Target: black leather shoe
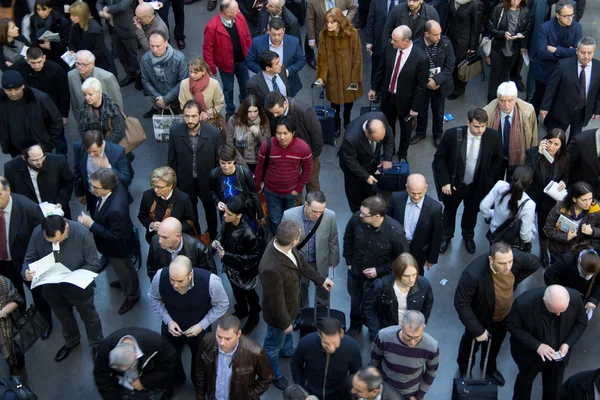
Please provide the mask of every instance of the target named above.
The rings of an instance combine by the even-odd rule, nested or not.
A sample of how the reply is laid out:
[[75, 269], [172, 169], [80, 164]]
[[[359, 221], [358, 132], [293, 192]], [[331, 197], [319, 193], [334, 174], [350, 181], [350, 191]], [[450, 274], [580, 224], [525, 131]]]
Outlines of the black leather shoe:
[[434, 142], [433, 143], [435, 148], [437, 149], [441, 143], [441, 139], [434, 139]]
[[548, 256], [547, 252], [543, 254], [541, 258], [542, 267], [545, 268], [547, 268], [550, 264], [549, 256]]
[[122, 289], [122, 287], [119, 281], [118, 280], [110, 282], [110, 287], [113, 288], [118, 289]]
[[185, 40], [182, 39], [180, 40], [175, 41], [177, 42], [177, 47], [178, 45], [179, 50], [181, 50], [185, 49], [186, 45], [186, 44]]
[[440, 254], [441, 254], [445, 253], [449, 245], [449, 240], [444, 240], [446, 239], [442, 240], [440, 247]]
[[416, 144], [422, 140], [426, 139], [425, 138], [424, 136], [416, 135], [415, 135], [410, 139], [409, 144], [412, 145]]
[[125, 300], [119, 309], [118, 312], [119, 315], [122, 315], [126, 313], [132, 309], [139, 300], [140, 299], [139, 297], [133, 300]]
[[281, 376], [281, 377], [276, 379], [273, 381], [273, 385], [278, 389], [282, 391], [284, 391], [289, 385], [289, 383], [285, 377]]
[[499, 386], [501, 387], [505, 385], [505, 379], [501, 373], [497, 370], [492, 373], [490, 373], [490, 376], [495, 379], [498, 385]]
[[143, 115], [144, 120], [145, 119], [149, 119], [152, 118], [153, 115], [157, 114], [157, 110], [156, 110], [153, 108], [152, 108], [147, 112]]
[[136, 76], [132, 76], [128, 75], [123, 80], [119, 81], [119, 86], [121, 87], [125, 87], [132, 83], [134, 83], [136, 80]]
[[307, 60], [307, 63], [309, 67], [315, 70], [316, 70], [317, 64], [315, 59], [309, 59], [311, 60]]
[[72, 349], [73, 349], [79, 345], [79, 343], [77, 346], [70, 348], [66, 346], [62, 346], [57, 353], [55, 357], [55, 361], [57, 362], [61, 362], [66, 359], [69, 355]]
[[521, 80], [514, 80], [515, 83], [519, 92], [523, 92], [527, 89]]
[[473, 254], [476, 252], [476, 246], [474, 240], [470, 239], [464, 239], [465, 242], [465, 246], [468, 253]]
[[449, 95], [447, 99], [449, 100], [453, 100], [457, 99], [463, 95], [464, 93], [464, 92], [462, 93], [453, 93], [450, 95]]
[[53, 328], [52, 325], [50, 325], [42, 332], [41, 337], [40, 335], [41, 340], [47, 340], [50, 336], [52, 332]]

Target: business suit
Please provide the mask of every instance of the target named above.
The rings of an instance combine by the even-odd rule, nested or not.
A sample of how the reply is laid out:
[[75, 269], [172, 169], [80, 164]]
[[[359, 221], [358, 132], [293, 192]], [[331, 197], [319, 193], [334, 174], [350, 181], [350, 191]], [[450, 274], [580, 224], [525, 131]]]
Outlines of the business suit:
[[[487, 128], [482, 135], [479, 152], [472, 183], [468, 185], [463, 184], [467, 160], [468, 126], [446, 129], [439, 146], [434, 156], [434, 160], [432, 164], [438, 197], [441, 197], [441, 188], [449, 183], [452, 188], [452, 196], [443, 196], [444, 209], [443, 214], [444, 229], [442, 235], [442, 240], [449, 240], [454, 236], [456, 213], [460, 203], [464, 201], [464, 208], [461, 225], [463, 239], [472, 240], [479, 210], [479, 204], [495, 184], [501, 171], [503, 159], [502, 148], [500, 133], [491, 129]], [[462, 143], [457, 157], [457, 136], [459, 128], [462, 129]]]
[[135, 245], [135, 240], [133, 232], [133, 225], [129, 213], [129, 205], [127, 195], [127, 189], [120, 183], [112, 192], [102, 203], [100, 209], [96, 209], [92, 217], [95, 221], [89, 228], [93, 235], [98, 250], [103, 256], [107, 257], [112, 265], [119, 282], [125, 294], [126, 301], [135, 302], [140, 298], [140, 290], [137, 272], [131, 263], [131, 250]]
[[401, 135], [398, 153], [399, 158], [406, 158], [408, 151], [410, 136], [412, 129], [412, 120], [404, 121], [409, 115], [411, 110], [417, 112], [422, 112], [425, 108], [427, 97], [427, 84], [429, 72], [429, 60], [426, 54], [422, 49], [411, 42], [411, 51], [399, 72], [397, 80], [396, 93], [392, 94], [389, 89], [396, 61], [396, 57], [399, 50], [394, 48], [389, 40], [384, 46], [383, 55], [373, 82], [371, 89], [381, 94], [381, 101], [382, 109], [395, 135], [396, 119], [400, 122]]
[[[411, 240], [409, 242], [410, 252], [417, 259], [419, 274], [424, 277], [424, 263], [437, 264], [440, 249], [442, 230], [442, 208], [440, 203], [425, 194], [421, 209]], [[389, 201], [387, 215], [393, 218], [401, 224], [406, 230], [405, 217], [406, 208], [409, 197], [407, 192], [394, 192]]]
[[[209, 124], [201, 122], [198, 134], [198, 145], [195, 151], [196, 159], [196, 171], [192, 171], [193, 153], [192, 143], [186, 125], [182, 123], [171, 126], [168, 153], [167, 165], [176, 171], [178, 182], [178, 188], [189, 195], [197, 218], [197, 209], [198, 197], [202, 202], [211, 239], [215, 239], [217, 232], [217, 219], [216, 206], [210, 193], [209, 178], [211, 171], [219, 166], [217, 150], [223, 143], [220, 132], [217, 128]], [[198, 176], [194, 179], [194, 172]]]
[[[282, 44], [283, 48], [283, 59], [280, 61], [289, 74], [288, 80], [289, 84], [289, 89], [288, 96], [293, 97], [302, 89], [302, 83], [298, 73], [305, 66], [306, 59], [299, 41], [296, 37], [285, 33]], [[245, 61], [249, 70], [257, 74], [261, 72], [258, 60], [261, 53], [266, 50], [269, 50], [270, 38], [268, 34], [264, 34], [254, 38]]]
[[[299, 41], [301, 41], [299, 21], [294, 15], [287, 7], [283, 7], [282, 11], [280, 16], [284, 23], [285, 27], [285, 32], [289, 35], [297, 37]], [[261, 35], [267, 33], [269, 19], [272, 17], [266, 6], [259, 12], [259, 17], [256, 35]]]
[[371, 61], [372, 65], [370, 78], [372, 83], [378, 68], [386, 41], [382, 41], [383, 30], [388, 16], [389, 4], [389, 0], [371, 0], [366, 25], [366, 45], [372, 45], [372, 50]]
[[574, 183], [580, 181], [584, 181], [591, 185], [594, 198], [598, 199], [600, 194], [600, 186], [598, 182], [600, 175], [600, 159], [596, 151], [597, 132], [597, 130], [588, 130], [577, 135], [568, 144], [567, 149], [569, 156], [569, 176], [568, 183]]
[[[89, 155], [82, 145], [81, 141], [74, 142], [74, 155], [73, 172], [75, 184], [75, 194], [77, 198], [85, 196], [86, 204], [90, 215], [94, 214], [98, 199], [91, 191], [88, 178], [87, 165]], [[133, 178], [133, 171], [130, 167], [125, 155], [125, 149], [119, 145], [104, 140], [104, 152], [113, 170], [122, 184], [126, 187], [130, 185]]]
[[398, 1], [396, 5], [389, 15], [384, 26], [382, 37], [384, 43], [388, 42], [394, 29], [399, 26], [403, 25], [407, 26], [411, 29], [413, 38], [417, 38], [423, 36], [426, 22], [430, 20], [434, 20], [441, 24], [439, 15], [435, 8], [425, 2], [423, 2], [417, 14], [414, 18], [406, 2]]
[[588, 124], [592, 116], [600, 114], [600, 61], [592, 58], [591, 67], [591, 78], [584, 108], [578, 108], [579, 88], [578, 57], [571, 57], [559, 61], [557, 66], [551, 76], [547, 86], [541, 106], [541, 110], [549, 111], [545, 122], [547, 129], [558, 128], [565, 130], [570, 126], [569, 142]]
[[[262, 106], [264, 107], [264, 102], [266, 97], [271, 91], [268, 86], [265, 77], [261, 71], [249, 79], [246, 86], [247, 94], [256, 96]], [[288, 79], [284, 70], [283, 67], [281, 71], [278, 75], [283, 82], [285, 89], [286, 94], [289, 93], [289, 88]], [[282, 91], [283, 87], [278, 90], [283, 93]]]
[[[338, 265], [340, 259], [338, 233], [337, 225], [334, 212], [325, 208], [322, 220], [318, 228], [313, 237], [315, 241], [315, 261], [311, 264], [309, 254], [309, 242], [299, 251], [320, 274], [327, 277], [329, 272], [329, 267], [334, 267]], [[282, 221], [290, 220], [299, 224], [301, 232], [300, 237], [301, 243], [310, 231], [306, 231], [303, 219], [304, 213], [304, 205], [286, 210], [283, 215]], [[309, 282], [306, 278], [302, 277], [300, 282], [301, 288], [302, 304], [302, 308], [308, 307], [309, 303], [308, 294]], [[323, 288], [319, 286], [316, 290], [316, 302], [321, 306], [325, 306], [329, 304], [329, 297], [328, 292]]]
[[[37, 183], [40, 197], [43, 202], [47, 202], [55, 204], [60, 204], [65, 214], [65, 218], [70, 219], [70, 211], [69, 202], [73, 192], [74, 182], [74, 178], [67, 161], [64, 156], [50, 153], [45, 153], [46, 160], [37, 177]], [[27, 163], [20, 155], [4, 164], [4, 176], [9, 181], [12, 192], [23, 195], [38, 204], [38, 201]]]
[[[588, 322], [583, 302], [578, 291], [568, 288], [570, 299], [568, 308], [558, 316], [553, 316], [559, 320], [552, 327], [558, 327], [558, 332], [547, 332], [542, 313], [549, 313], [542, 299], [546, 288], [538, 288], [522, 293], [514, 302], [510, 313], [506, 320], [506, 324], [508, 331], [511, 335], [510, 339], [512, 356], [519, 369], [514, 388], [514, 400], [529, 399], [531, 395], [532, 385], [537, 375], [541, 372], [543, 381], [543, 400], [553, 400], [557, 398], [558, 392], [563, 379], [564, 370], [569, 360], [572, 349], [586, 329]], [[547, 344], [556, 350], [563, 344], [569, 345], [569, 351], [562, 362], [543, 362], [536, 352], [541, 343]], [[555, 338], [552, 340], [553, 333]]]
[[[350, 208], [353, 213], [360, 209], [360, 205], [364, 199], [377, 194], [377, 187], [366, 182], [370, 175], [374, 175], [380, 162], [380, 155], [383, 147], [384, 156], [382, 160], [391, 162], [394, 149], [394, 140], [391, 127], [390, 127], [384, 114], [380, 112], [370, 112], [362, 115], [354, 119], [346, 128], [343, 141], [338, 154], [340, 167], [344, 174], [345, 192]], [[380, 119], [386, 126], [385, 138], [377, 144], [374, 151], [365, 134], [363, 126], [368, 119]]]
[[69, 71], [67, 76], [71, 101], [71, 107], [74, 116], [77, 122], [79, 121], [79, 113], [81, 104], [85, 104], [85, 100], [81, 88], [82, 83], [85, 79], [93, 77], [99, 80], [101, 84], [102, 92], [110, 95], [114, 102], [123, 108], [123, 100], [118, 82], [115, 76], [110, 72], [98, 67], [94, 67], [88, 78], [83, 79], [76, 69]]

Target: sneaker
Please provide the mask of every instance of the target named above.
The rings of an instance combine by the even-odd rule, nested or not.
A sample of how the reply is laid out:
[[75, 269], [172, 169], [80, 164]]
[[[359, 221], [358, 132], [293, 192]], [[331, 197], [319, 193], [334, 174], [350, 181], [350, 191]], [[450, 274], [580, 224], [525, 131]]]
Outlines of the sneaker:
[[280, 390], [283, 391], [289, 386], [289, 383], [285, 377], [281, 376], [282, 377], [278, 378], [273, 381], [273, 385]]

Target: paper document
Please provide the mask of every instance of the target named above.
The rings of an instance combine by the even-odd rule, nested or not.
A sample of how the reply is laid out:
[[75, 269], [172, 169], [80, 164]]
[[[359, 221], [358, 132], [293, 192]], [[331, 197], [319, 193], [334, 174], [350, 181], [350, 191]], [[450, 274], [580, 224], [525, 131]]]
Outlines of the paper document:
[[30, 48], [27, 46], [23, 46], [22, 51], [20, 53], [21, 56], [26, 57], [27, 53], [26, 55], [28, 49]]
[[591, 310], [591, 309], [587, 311], [587, 315], [589, 321], [590, 320], [592, 319], [594, 310]]
[[50, 253], [50, 254], [39, 260], [29, 265], [29, 270], [35, 272], [36, 274], [33, 278], [31, 288], [46, 284], [69, 283], [84, 289], [91, 283], [98, 274], [95, 273], [88, 270], [81, 269], [74, 271], [69, 270], [67, 267], [60, 263], [55, 263], [54, 253]]
[[580, 221], [574, 221], [569, 218], [564, 216], [565, 215], [560, 215], [558, 222], [560, 225], [561, 232], [562, 231], [566, 233], [570, 230], [575, 231], [575, 232], [578, 230]]
[[158, 1], [151, 1], [153, 2], [148, 2], [155, 10], [159, 10], [161, 8]]
[[525, 64], [525, 65], [529, 66], [530, 64], [530, 57], [528, 53], [523, 55], [523, 60]]
[[45, 217], [47, 217], [51, 215], [57, 215], [64, 216], [64, 212], [61, 207], [58, 206], [58, 205], [46, 202], [43, 202], [39, 204], [40, 208]]
[[550, 183], [544, 188], [544, 192], [555, 200], [558, 201], [562, 201], [565, 197], [567, 195], [567, 191], [566, 189], [560, 190], [558, 189], [559, 185], [558, 183], [554, 181], [550, 181]]
[[61, 58], [65, 63], [71, 67], [75, 64], [76, 60], [76, 58], [74, 54], [71, 54], [69, 50], [67, 50], [61, 57]]
[[54, 33], [48, 30], [46, 30], [39, 38], [39, 40], [46, 40], [50, 42], [60, 42], [60, 36], [58, 33]]

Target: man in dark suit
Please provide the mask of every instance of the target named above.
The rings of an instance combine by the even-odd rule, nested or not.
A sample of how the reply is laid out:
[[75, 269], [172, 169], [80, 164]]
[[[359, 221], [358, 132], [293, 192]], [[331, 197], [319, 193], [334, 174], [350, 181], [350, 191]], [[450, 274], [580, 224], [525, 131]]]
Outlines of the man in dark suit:
[[590, 119], [596, 120], [600, 112], [600, 61], [593, 59], [596, 45], [595, 40], [590, 37], [583, 37], [577, 45], [576, 57], [559, 60], [557, 68], [553, 72], [545, 92], [541, 107], [540, 114], [545, 120], [545, 124], [548, 129], [560, 128], [566, 131], [570, 125], [569, 142], [589, 123]]
[[5, 177], [9, 181], [13, 192], [24, 196], [37, 203], [47, 202], [60, 205], [67, 219], [71, 218], [69, 203], [73, 192], [74, 178], [65, 156], [45, 152], [43, 148], [35, 141], [25, 141], [23, 145], [22, 154], [4, 164]]
[[82, 212], [77, 221], [87, 227], [93, 233], [95, 242], [98, 250], [112, 265], [118, 280], [110, 283], [110, 287], [123, 289], [125, 296], [125, 300], [119, 309], [117, 314], [122, 315], [131, 310], [140, 299], [140, 290], [137, 272], [131, 262], [131, 250], [134, 246], [135, 240], [133, 232], [133, 225], [129, 213], [129, 206], [126, 189], [120, 184], [114, 170], [106, 168], [100, 168], [91, 175], [92, 190], [99, 200], [94, 213], [90, 216]]
[[427, 96], [424, 109], [418, 114], [417, 121], [416, 134], [411, 138], [410, 143], [412, 145], [417, 143], [425, 138], [428, 124], [428, 112], [429, 104], [431, 104], [432, 116], [432, 131], [434, 142], [436, 149], [439, 145], [443, 131], [443, 120], [446, 98], [451, 94], [454, 89], [454, 84], [452, 76], [455, 63], [455, 57], [453, 48], [449, 38], [441, 34], [442, 30], [440, 24], [434, 20], [429, 20], [425, 25], [425, 34], [414, 42], [415, 46], [419, 47], [424, 51], [428, 58], [429, 62], [429, 76], [427, 84]]
[[119, 145], [110, 142], [104, 141], [102, 133], [98, 131], [89, 131], [84, 134], [82, 141], [78, 141], [74, 143], [74, 163], [73, 172], [75, 183], [75, 194], [78, 200], [83, 205], [87, 205], [88, 212], [93, 215], [98, 201], [98, 199], [92, 192], [90, 181], [90, 177], [93, 172], [100, 168], [112, 168], [119, 180], [125, 187], [129, 186], [133, 178], [133, 171], [130, 167], [125, 154], [125, 149]]
[[581, 181], [587, 182], [593, 188], [594, 198], [599, 198], [600, 192], [600, 185], [598, 181], [600, 176], [600, 155], [597, 150], [600, 143], [600, 130], [588, 130], [579, 134], [569, 142], [567, 149], [569, 156], [569, 182], [573, 183]]
[[455, 225], [456, 213], [460, 203], [464, 201], [464, 209], [461, 223], [462, 235], [468, 252], [474, 255], [476, 248], [474, 239], [474, 229], [476, 225], [480, 202], [486, 196], [498, 179], [502, 168], [503, 158], [501, 139], [500, 133], [486, 127], [489, 115], [481, 108], [476, 108], [469, 111], [467, 126], [452, 128], [446, 131], [442, 137], [441, 143], [434, 156], [433, 169], [438, 197], [444, 202], [442, 243], [440, 249], [440, 253], [444, 253], [455, 232]]
[[514, 388], [514, 399], [530, 399], [533, 382], [541, 371], [543, 384], [543, 400], [556, 400], [562, 382], [565, 368], [570, 358], [569, 350], [576, 344], [588, 325], [588, 321], [583, 302], [578, 291], [558, 285], [552, 285], [546, 288], [539, 288], [530, 290], [522, 294], [515, 300], [506, 321], [507, 330], [511, 335], [510, 339], [512, 356], [519, 369]]
[[[539, 259], [534, 255], [517, 250], [502, 242], [497, 242], [491, 246], [489, 254], [485, 254], [478, 257], [466, 267], [462, 273], [455, 292], [454, 301], [455, 308], [461, 321], [466, 328], [460, 343], [457, 360], [462, 376], [467, 372], [469, 355], [473, 340], [475, 340], [475, 354], [483, 342], [482, 354], [486, 354], [490, 335], [492, 339], [488, 367], [489, 374], [497, 381], [499, 386], [504, 386], [505, 380], [502, 374], [497, 370], [496, 360], [506, 334], [506, 318], [512, 305], [514, 292], [519, 284], [538, 269], [541, 264]], [[479, 365], [483, 366], [483, 355]]]
[[286, 73], [283, 69], [279, 56], [276, 52], [269, 50], [265, 50], [260, 54], [259, 63], [261, 71], [252, 77], [247, 83], [247, 91], [248, 95], [254, 95], [259, 100], [260, 104], [264, 106], [266, 96], [271, 92], [279, 92], [286, 97], [289, 91], [288, 80]]
[[[344, 174], [345, 193], [351, 210], [354, 213], [359, 210], [363, 200], [377, 194], [376, 177], [380, 166], [385, 170], [391, 168], [394, 143], [392, 132], [385, 116], [380, 112], [370, 112], [362, 115], [352, 121], [346, 128], [343, 141], [338, 153], [340, 167]], [[379, 162], [382, 148], [384, 153], [383, 161]]]
[[[11, 192], [9, 181], [3, 177], [0, 178], [0, 274], [11, 280], [14, 286], [23, 299], [26, 299], [22, 279], [20, 274], [27, 249], [33, 231], [42, 221], [44, 217], [38, 205], [24, 196]], [[49, 328], [42, 333], [42, 339], [48, 339], [52, 330], [51, 308], [43, 296], [41, 287], [36, 287], [32, 292], [34, 303], [50, 324]], [[6, 225], [9, 229], [6, 235]]]
[[393, 30], [391, 41], [385, 40], [384, 53], [368, 96], [372, 102], [380, 92], [382, 109], [395, 135], [396, 119], [400, 122], [401, 135], [398, 151], [398, 158], [406, 160], [412, 128], [412, 121], [425, 107], [427, 83], [429, 72], [429, 61], [426, 54], [420, 47], [414, 46], [411, 39], [412, 33], [408, 26], [402, 25]]
[[370, 79], [371, 77], [371, 83], [375, 80], [375, 75], [378, 69], [385, 46], [386, 41], [382, 41], [383, 30], [388, 16], [398, 2], [397, 0], [371, 0], [369, 10], [366, 27], [366, 50], [371, 57], [371, 63], [372, 65]]
[[415, 38], [423, 35], [426, 22], [430, 20], [434, 20], [440, 23], [440, 18], [438, 13], [434, 7], [423, 0], [404, 1], [395, 1], [396, 6], [390, 12], [383, 29], [382, 38], [385, 44], [391, 36], [394, 29], [403, 25], [410, 28]]
[[189, 195], [197, 218], [197, 209], [198, 197], [202, 201], [209, 232], [211, 239], [215, 239], [217, 232], [217, 219], [216, 206], [210, 193], [209, 184], [210, 171], [218, 166], [218, 149], [222, 142], [220, 131], [212, 125], [200, 122], [200, 112], [201, 106], [196, 102], [192, 100], [184, 104], [183, 116], [184, 124], [176, 124], [170, 127], [170, 138], [168, 150], [168, 164], [177, 174], [179, 189]]
[[406, 191], [394, 192], [389, 201], [387, 215], [392, 217], [404, 227], [407, 241], [410, 247], [410, 252], [418, 262], [419, 275], [424, 276], [424, 266], [429, 270], [438, 260], [442, 231], [442, 209], [441, 204], [426, 194], [428, 185], [424, 176], [420, 174], [412, 174], [407, 178]]
[[269, 23], [269, 28], [268, 33], [254, 38], [245, 61], [249, 70], [257, 74], [261, 72], [261, 68], [258, 62], [259, 56], [263, 51], [271, 49], [278, 54], [289, 82], [289, 96], [294, 97], [302, 88], [301, 80], [298, 74], [301, 69], [305, 66], [306, 59], [299, 41], [296, 37], [285, 33], [284, 21], [278, 18], [273, 18]]
[[267, 0], [264, 8], [260, 11], [258, 25], [258, 30], [257, 35], [261, 35], [267, 33], [267, 29], [272, 18], [279, 18], [284, 22], [285, 30], [288, 34], [297, 37], [299, 41], [301, 41], [299, 20], [294, 15], [286, 6], [286, 0]]

